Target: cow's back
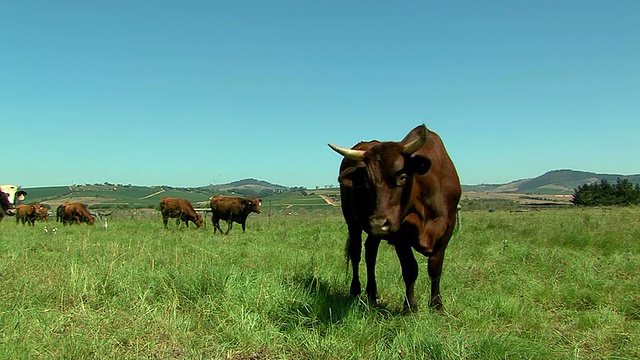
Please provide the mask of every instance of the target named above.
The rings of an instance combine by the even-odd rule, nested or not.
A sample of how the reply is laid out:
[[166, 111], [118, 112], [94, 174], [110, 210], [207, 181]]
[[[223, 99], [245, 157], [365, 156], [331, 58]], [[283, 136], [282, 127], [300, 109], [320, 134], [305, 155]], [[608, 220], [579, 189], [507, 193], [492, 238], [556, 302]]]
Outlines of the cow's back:
[[33, 212], [33, 205], [19, 204], [16, 206], [16, 216], [19, 218], [24, 218], [31, 212]]
[[189, 201], [185, 199], [168, 197], [163, 197], [160, 202], [161, 211], [164, 213], [184, 213], [191, 216], [196, 214], [193, 207]]
[[237, 214], [241, 212], [241, 200], [240, 198], [224, 196], [219, 195], [212, 198], [210, 202], [210, 206], [213, 213], [221, 216], [226, 215], [233, 214]]
[[195, 217], [197, 216], [197, 214], [191, 203], [188, 200], [184, 199], [178, 199], [178, 205], [181, 211], [186, 214], [190, 216]]
[[160, 204], [161, 212], [168, 212], [174, 210], [178, 207], [178, 203], [177, 198], [168, 197], [164, 197], [160, 200]]
[[77, 218], [80, 222], [86, 222], [92, 225], [95, 221], [93, 217], [90, 213], [87, 208], [83, 203], [75, 202], [66, 202], [62, 206], [63, 219], [69, 221], [73, 220]]

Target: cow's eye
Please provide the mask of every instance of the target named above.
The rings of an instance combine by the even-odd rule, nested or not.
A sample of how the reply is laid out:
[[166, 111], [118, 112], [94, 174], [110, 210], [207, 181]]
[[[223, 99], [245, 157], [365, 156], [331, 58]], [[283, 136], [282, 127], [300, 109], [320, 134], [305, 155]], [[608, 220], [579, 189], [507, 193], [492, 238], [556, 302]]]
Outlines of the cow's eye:
[[402, 187], [406, 184], [408, 176], [404, 173], [402, 173], [398, 175], [396, 179], [396, 184], [398, 187]]

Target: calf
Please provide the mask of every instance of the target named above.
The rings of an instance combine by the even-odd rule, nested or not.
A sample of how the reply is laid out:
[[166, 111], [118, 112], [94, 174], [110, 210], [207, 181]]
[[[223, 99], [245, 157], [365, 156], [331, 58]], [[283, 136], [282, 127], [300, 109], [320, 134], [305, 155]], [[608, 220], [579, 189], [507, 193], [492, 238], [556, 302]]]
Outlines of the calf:
[[176, 218], [177, 225], [179, 225], [181, 220], [189, 227], [189, 221], [193, 222], [198, 228], [203, 227], [203, 219], [201, 215], [196, 213], [189, 201], [185, 199], [168, 197], [163, 197], [160, 201], [160, 209], [163, 219], [164, 227], [167, 228], [168, 218]]
[[16, 208], [16, 222], [17, 224], [21, 221], [23, 225], [28, 222], [31, 226], [35, 226], [35, 222], [41, 214], [41, 209], [46, 209], [42, 207], [38, 203], [34, 204], [19, 204]]

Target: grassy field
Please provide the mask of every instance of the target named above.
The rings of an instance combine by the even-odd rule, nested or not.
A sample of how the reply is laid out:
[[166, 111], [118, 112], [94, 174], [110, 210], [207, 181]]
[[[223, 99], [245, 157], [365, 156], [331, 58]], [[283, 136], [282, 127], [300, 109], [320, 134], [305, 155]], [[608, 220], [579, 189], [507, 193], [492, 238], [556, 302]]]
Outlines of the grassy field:
[[448, 247], [441, 287], [445, 309], [443, 315], [427, 309], [429, 284], [424, 258], [420, 258], [421, 271], [416, 288], [420, 311], [409, 315], [402, 313], [403, 284], [395, 251], [389, 246], [381, 245], [377, 273], [382, 305], [369, 307], [364, 299], [351, 299], [348, 295], [349, 278], [342, 253], [347, 229], [337, 212], [324, 216], [250, 215], [245, 235], [237, 225], [228, 236], [214, 235], [210, 223], [205, 229], [177, 228], [174, 223], [165, 231], [159, 216], [114, 215], [107, 231], [97, 226], [58, 227], [57, 235], [43, 234], [44, 223], [37, 223], [35, 228], [15, 224], [11, 217], [0, 223], [0, 358], [92, 358], [339, 359], [632, 359], [640, 357], [640, 208], [552, 210], [524, 212], [463, 212], [463, 225]]

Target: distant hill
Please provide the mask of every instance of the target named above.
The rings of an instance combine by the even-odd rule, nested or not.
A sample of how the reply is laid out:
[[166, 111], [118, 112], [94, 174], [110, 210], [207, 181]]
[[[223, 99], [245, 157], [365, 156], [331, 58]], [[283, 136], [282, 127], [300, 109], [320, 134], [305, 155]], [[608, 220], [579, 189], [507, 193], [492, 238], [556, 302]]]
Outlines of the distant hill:
[[214, 193], [229, 194], [236, 194], [249, 197], [255, 196], [258, 197], [265, 197], [275, 193], [283, 192], [288, 189], [287, 187], [270, 183], [266, 181], [250, 178], [219, 185], [210, 185], [198, 188], [199, 189]]
[[568, 170], [553, 170], [534, 178], [518, 180], [503, 184], [494, 184], [464, 185], [463, 190], [467, 192], [486, 192], [509, 193], [526, 194], [524, 193], [547, 194], [573, 194], [575, 188], [588, 183], [599, 182], [606, 179], [609, 183], [614, 183], [619, 179], [621, 180], [626, 179], [635, 184], [640, 184], [640, 174], [634, 175], [599, 174], [591, 172]]
[[[167, 186], [137, 186], [106, 183], [34, 188], [24, 188], [28, 193], [26, 202], [43, 202], [54, 207], [66, 201], [80, 201], [94, 208], [106, 208], [121, 207], [125, 208], [156, 207], [163, 196], [168, 196], [185, 198], [201, 207], [206, 207], [210, 197], [215, 195], [254, 196], [262, 198], [263, 202], [275, 205], [286, 204], [326, 205], [331, 198], [335, 202], [339, 201], [339, 192], [337, 188], [317, 190], [281, 186], [264, 181], [250, 178], [223, 184], [186, 188]], [[614, 184], [618, 179], [627, 179], [635, 184], [640, 184], [640, 174], [627, 176], [611, 174], [598, 174], [590, 172], [567, 170], [553, 170], [535, 178], [518, 180], [503, 184], [463, 185], [463, 191], [509, 196], [516, 194], [539, 194], [556, 195], [560, 194], [571, 195], [577, 187], [587, 183], [599, 182], [604, 179]]]
[[123, 207], [127, 208], [148, 207], [155, 207], [161, 198], [165, 196], [184, 198], [193, 203], [204, 204], [208, 203], [210, 197], [216, 195], [230, 195], [251, 197], [255, 196], [264, 198], [296, 189], [272, 184], [268, 182], [254, 179], [245, 179], [226, 184], [187, 188], [164, 185], [160, 186], [138, 186], [108, 183], [94, 184], [32, 188], [24, 188], [28, 193], [26, 202], [43, 202], [53, 206], [56, 206], [66, 201], [79, 201], [95, 208], [100, 207]]

